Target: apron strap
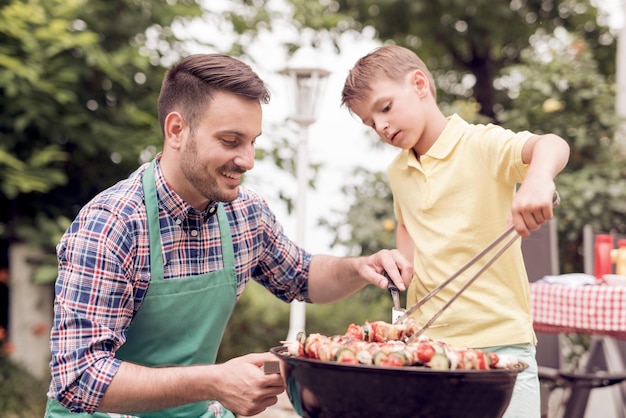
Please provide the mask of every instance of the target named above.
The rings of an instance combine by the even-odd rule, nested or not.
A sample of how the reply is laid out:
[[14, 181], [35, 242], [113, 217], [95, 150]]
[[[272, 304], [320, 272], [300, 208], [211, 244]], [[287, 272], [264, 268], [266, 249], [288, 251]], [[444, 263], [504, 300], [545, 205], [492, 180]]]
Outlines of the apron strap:
[[[160, 231], [159, 211], [156, 190], [156, 182], [154, 173], [155, 165], [155, 159], [148, 166], [143, 174], [142, 181], [148, 224], [148, 232], [150, 244], [150, 253], [151, 281], [155, 280], [164, 280], [164, 272]], [[217, 215], [219, 224], [224, 268], [234, 267], [234, 251], [233, 247], [229, 221], [222, 203], [219, 203]]]
[[217, 212], [221, 238], [224, 268], [234, 267], [234, 251], [230, 229], [230, 225], [225, 211], [222, 203], [219, 203]]
[[150, 243], [150, 263], [151, 281], [155, 279], [160, 280], [164, 280], [164, 273], [161, 241], [158, 203], [156, 193], [156, 183], [154, 173], [155, 163], [154, 159], [146, 169], [143, 175], [142, 181], [144, 193], [144, 197], [147, 215], [148, 225], [148, 232]]

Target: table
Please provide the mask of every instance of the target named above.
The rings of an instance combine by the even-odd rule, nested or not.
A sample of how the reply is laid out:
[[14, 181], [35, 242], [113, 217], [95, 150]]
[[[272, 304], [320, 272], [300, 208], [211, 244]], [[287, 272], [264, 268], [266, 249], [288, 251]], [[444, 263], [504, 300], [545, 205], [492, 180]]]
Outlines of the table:
[[[598, 355], [602, 356], [608, 372], [615, 373], [626, 372], [623, 356], [620, 351], [617, 340], [626, 340], [626, 287], [607, 286], [602, 284], [575, 286], [535, 282], [530, 284], [534, 328], [538, 332], [558, 334], [567, 333], [592, 334], [592, 339], [588, 363], [581, 365], [583, 372], [593, 371], [596, 366], [595, 362]], [[616, 408], [618, 416], [625, 417], [626, 388], [622, 385], [616, 385], [617, 397]], [[583, 400], [571, 405], [577, 411], [567, 410], [566, 416], [582, 416], [586, 407], [589, 391], [587, 391]]]
[[533, 316], [535, 330], [540, 332], [555, 333], [581, 333], [608, 336], [626, 340], [626, 287], [598, 285], [571, 286], [536, 282], [530, 284]]

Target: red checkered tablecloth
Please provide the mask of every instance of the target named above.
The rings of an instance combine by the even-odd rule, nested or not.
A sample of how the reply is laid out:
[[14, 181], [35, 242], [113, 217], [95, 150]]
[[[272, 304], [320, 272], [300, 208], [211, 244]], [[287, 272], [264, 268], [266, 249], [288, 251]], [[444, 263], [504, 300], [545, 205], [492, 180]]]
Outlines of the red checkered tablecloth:
[[553, 333], [561, 333], [566, 332], [596, 334], [612, 336], [616, 338], [626, 339], [626, 287], [598, 285], [571, 286], [555, 284], [531, 283], [532, 312], [535, 330], [540, 332]]

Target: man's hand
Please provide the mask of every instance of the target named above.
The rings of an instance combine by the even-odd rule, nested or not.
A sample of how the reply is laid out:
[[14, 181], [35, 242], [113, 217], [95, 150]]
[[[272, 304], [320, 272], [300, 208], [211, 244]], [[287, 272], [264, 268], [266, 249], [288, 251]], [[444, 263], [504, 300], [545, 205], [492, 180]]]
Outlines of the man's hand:
[[387, 289], [388, 281], [384, 275], [385, 271], [400, 291], [404, 291], [412, 279], [413, 273], [413, 266], [399, 251], [395, 250], [382, 250], [370, 256], [350, 257], [338, 257], [323, 255], [314, 255], [309, 270], [309, 280], [308, 287], [310, 299], [315, 303], [331, 303], [351, 295], [370, 283], [382, 289]]
[[233, 359], [223, 364], [162, 367], [147, 367], [123, 361], [108, 388], [100, 404], [99, 412], [142, 412], [159, 410], [199, 401], [216, 400], [226, 408], [237, 414], [246, 416], [258, 414], [268, 407], [277, 403], [277, 396], [284, 391], [284, 383], [281, 374], [265, 374], [262, 368], [264, 362], [278, 360], [274, 354], [268, 352], [250, 354]]
[[261, 367], [265, 361], [276, 361], [277, 357], [271, 353], [255, 353], [238, 357], [216, 366], [222, 369], [218, 372], [222, 377], [218, 384], [219, 390], [217, 400], [226, 408], [239, 416], [250, 416], [259, 414], [267, 408], [277, 403], [277, 398], [284, 390], [284, 383], [280, 374], [265, 374]]
[[388, 281], [384, 274], [385, 271], [389, 277], [400, 291], [404, 291], [412, 280], [413, 274], [413, 266], [399, 251], [395, 250], [382, 250], [374, 254], [367, 257], [364, 264], [359, 268], [359, 275], [371, 283], [382, 289], [387, 289]]

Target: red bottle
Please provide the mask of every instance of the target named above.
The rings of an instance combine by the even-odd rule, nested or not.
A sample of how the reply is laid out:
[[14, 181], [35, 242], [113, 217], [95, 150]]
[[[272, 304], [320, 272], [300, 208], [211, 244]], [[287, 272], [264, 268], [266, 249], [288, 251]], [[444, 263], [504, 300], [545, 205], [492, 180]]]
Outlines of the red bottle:
[[594, 276], [598, 279], [602, 279], [603, 275], [612, 273], [611, 251], [613, 250], [613, 237], [608, 234], [597, 234], [595, 240]]

